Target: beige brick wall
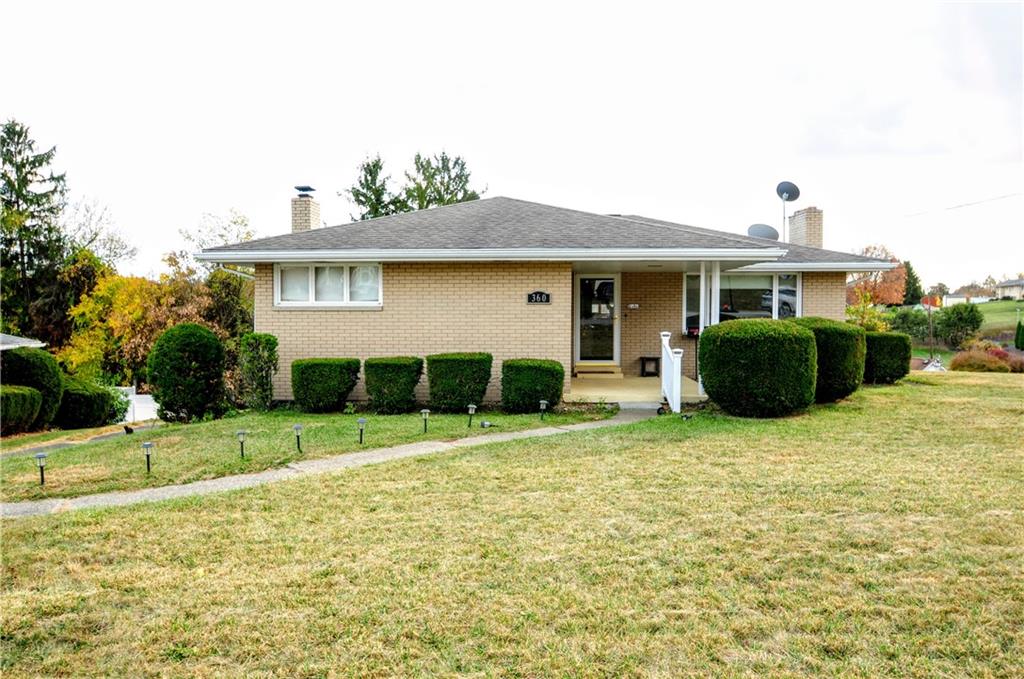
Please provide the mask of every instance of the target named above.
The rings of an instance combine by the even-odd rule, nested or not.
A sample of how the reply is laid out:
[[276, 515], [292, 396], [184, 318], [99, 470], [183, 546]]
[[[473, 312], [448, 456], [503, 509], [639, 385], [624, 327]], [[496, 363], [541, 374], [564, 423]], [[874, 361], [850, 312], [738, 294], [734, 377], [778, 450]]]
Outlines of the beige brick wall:
[[846, 272], [807, 272], [802, 275], [802, 315], [807, 316], [817, 316], [839, 320], [845, 320], [846, 298]]
[[[279, 371], [274, 382], [275, 399], [292, 399], [290, 377], [292, 360], [309, 357], [356, 357], [416, 355], [453, 351], [487, 351], [496, 357], [486, 399], [496, 401], [500, 398], [500, 372], [502, 359], [518, 357], [547, 358], [560, 361], [566, 367], [567, 387], [572, 355], [572, 271], [569, 263], [384, 263], [383, 268], [383, 308], [379, 310], [336, 309], [290, 309], [273, 307], [273, 266], [267, 263], [256, 266], [255, 330], [276, 335], [279, 341]], [[553, 297], [550, 305], [526, 305], [526, 294], [535, 290], [548, 291]], [[361, 378], [351, 398], [366, 399]], [[426, 376], [418, 386], [418, 397], [426, 401]]]
[[796, 211], [789, 219], [789, 242], [800, 245], [805, 245], [819, 248], [823, 248], [823, 214], [821, 210], [813, 206]]
[[291, 202], [292, 228], [292, 232], [299, 232], [306, 231], [320, 227], [320, 204], [311, 197], [305, 196], [293, 197]]
[[[660, 331], [672, 331], [671, 346], [684, 349], [683, 369], [686, 376], [695, 377], [695, 341], [682, 337], [682, 298], [683, 274], [679, 272], [624, 272], [621, 276], [621, 366], [624, 376], [631, 377], [640, 375], [640, 356], [661, 356]], [[629, 310], [629, 304], [639, 304], [639, 309]]]

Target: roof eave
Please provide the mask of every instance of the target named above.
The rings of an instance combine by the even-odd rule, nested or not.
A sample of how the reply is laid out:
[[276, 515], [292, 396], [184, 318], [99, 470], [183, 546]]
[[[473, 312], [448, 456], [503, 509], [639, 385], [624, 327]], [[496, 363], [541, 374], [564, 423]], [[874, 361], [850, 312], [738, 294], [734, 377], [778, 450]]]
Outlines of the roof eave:
[[502, 261], [696, 261], [707, 260], [773, 262], [786, 254], [787, 250], [779, 248], [542, 248], [482, 249], [372, 249], [350, 250], [281, 250], [259, 251], [235, 250], [205, 251], [194, 254], [197, 261], [241, 264], [324, 261], [413, 262]]
[[761, 262], [741, 267], [735, 271], [789, 272], [868, 272], [890, 270], [896, 268], [899, 264], [891, 262], [859, 262], [855, 261], [841, 262], [779, 262]]

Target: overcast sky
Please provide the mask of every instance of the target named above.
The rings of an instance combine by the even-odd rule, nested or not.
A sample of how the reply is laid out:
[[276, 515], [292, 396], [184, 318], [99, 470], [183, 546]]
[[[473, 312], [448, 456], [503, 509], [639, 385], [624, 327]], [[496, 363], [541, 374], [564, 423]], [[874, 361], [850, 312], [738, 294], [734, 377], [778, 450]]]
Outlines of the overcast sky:
[[261, 236], [287, 232], [293, 184], [313, 184], [328, 224], [347, 222], [354, 207], [335, 193], [351, 184], [360, 160], [379, 151], [393, 177], [400, 178], [415, 152], [462, 154], [487, 196], [504, 195], [596, 212], [630, 213], [739, 232], [755, 221], [779, 225], [782, 210], [773, 190], [780, 180], [794, 180], [803, 192], [793, 209], [814, 205], [825, 211], [825, 247], [849, 252], [879, 242], [914, 264], [928, 285], [941, 280], [951, 285], [1024, 271], [1022, 4], [716, 3], [503, 3], [236, 3], [36, 2], [4, 3], [4, 78], [0, 114], [28, 123], [41, 146], [55, 145], [72, 194], [104, 203], [140, 253], [121, 272], [152, 275], [162, 270], [161, 253], [180, 247], [177, 228], [196, 226], [204, 213], [243, 212]]

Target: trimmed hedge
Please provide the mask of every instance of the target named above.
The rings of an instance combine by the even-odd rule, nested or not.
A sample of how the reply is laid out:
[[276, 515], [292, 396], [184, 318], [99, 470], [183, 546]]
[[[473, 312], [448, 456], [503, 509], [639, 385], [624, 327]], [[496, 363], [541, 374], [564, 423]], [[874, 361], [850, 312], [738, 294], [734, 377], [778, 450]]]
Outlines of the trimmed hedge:
[[814, 334], [809, 330], [787, 320], [745, 319], [724, 322], [705, 328], [699, 339], [699, 365], [703, 386], [709, 397], [727, 412], [736, 415], [752, 417], [773, 417], [785, 415], [805, 408], [814, 402], [817, 371], [817, 353]]
[[43, 400], [40, 391], [32, 387], [0, 384], [0, 433], [6, 435], [25, 431], [33, 424], [37, 417]]
[[159, 337], [151, 350], [147, 361], [148, 377], [154, 399], [158, 404], [158, 416], [167, 421], [189, 421], [202, 418], [208, 415], [221, 416], [225, 410], [224, 369], [224, 348], [214, 333], [205, 327], [190, 322], [170, 328]]
[[41, 349], [31, 348], [17, 348], [0, 353], [1, 371], [5, 384], [31, 387], [39, 391], [42, 401], [35, 420], [27, 426], [28, 430], [43, 429], [51, 423], [59, 408], [64, 388], [62, 373], [56, 360], [51, 354]]
[[502, 406], [505, 411], [513, 413], [538, 412], [540, 400], [547, 400], [550, 408], [556, 406], [562, 399], [565, 372], [562, 364], [558, 361], [543, 359], [527, 359], [506, 359], [502, 366]]
[[74, 429], [101, 426], [108, 423], [115, 404], [115, 396], [109, 389], [77, 378], [67, 377], [65, 383], [65, 391], [54, 423], [63, 429]]
[[378, 413], [389, 414], [409, 412], [415, 405], [415, 389], [422, 375], [424, 362], [422, 358], [409, 356], [367, 358], [364, 363], [364, 379], [371, 409]]
[[450, 353], [429, 355], [426, 358], [430, 406], [442, 412], [463, 412], [468, 404], [480, 404], [484, 397], [490, 377], [493, 360], [491, 353]]
[[331, 412], [341, 410], [358, 379], [361, 361], [357, 358], [307, 358], [293, 361], [291, 368], [291, 381], [294, 400], [301, 410], [308, 412]]
[[817, 377], [815, 393], [815, 400], [819, 403], [829, 403], [845, 398], [858, 389], [863, 381], [866, 351], [866, 334], [863, 328], [851, 324], [818, 317], [803, 317], [788, 320], [812, 331], [815, 336], [817, 356]]
[[867, 332], [866, 337], [866, 345], [867, 349], [864, 374], [864, 382], [872, 384], [891, 384], [909, 374], [912, 351], [910, 336], [902, 333], [888, 332]]

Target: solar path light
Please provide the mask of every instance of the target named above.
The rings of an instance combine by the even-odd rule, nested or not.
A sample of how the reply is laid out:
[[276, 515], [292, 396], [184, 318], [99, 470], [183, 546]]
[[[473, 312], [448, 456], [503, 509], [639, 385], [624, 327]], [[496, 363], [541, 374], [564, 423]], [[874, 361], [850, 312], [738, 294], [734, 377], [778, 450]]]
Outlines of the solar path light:
[[428, 427], [428, 422], [430, 411], [429, 409], [424, 409], [420, 410], [423, 421], [423, 433], [426, 434]]
[[360, 417], [357, 421], [359, 433], [359, 444], [362, 445], [364, 441], [364, 433], [367, 421], [365, 417]]
[[470, 404], [466, 407], [468, 407], [469, 418], [467, 428], [471, 428], [473, 419], [473, 415], [475, 414], [477, 407], [475, 404]]
[[302, 424], [296, 424], [292, 427], [295, 433], [297, 450], [301, 455], [302, 451], [301, 444], [301, 440]]
[[239, 442], [240, 448], [240, 456], [243, 460], [245, 457], [245, 453], [244, 446], [246, 434], [247, 432], [244, 430], [239, 430], [237, 433], [237, 437]]
[[151, 473], [151, 456], [154, 445], [152, 442], [143, 442], [142, 445], [143, 452], [145, 456], [146, 462], [146, 471], [147, 475]]
[[548, 404], [548, 400], [540, 400], [539, 403], [541, 420], [544, 421], [545, 414]]
[[41, 486], [45, 484], [45, 466], [46, 462], [47, 454], [41, 452], [34, 455], [36, 462], [39, 469], [40, 479], [40, 484]]

